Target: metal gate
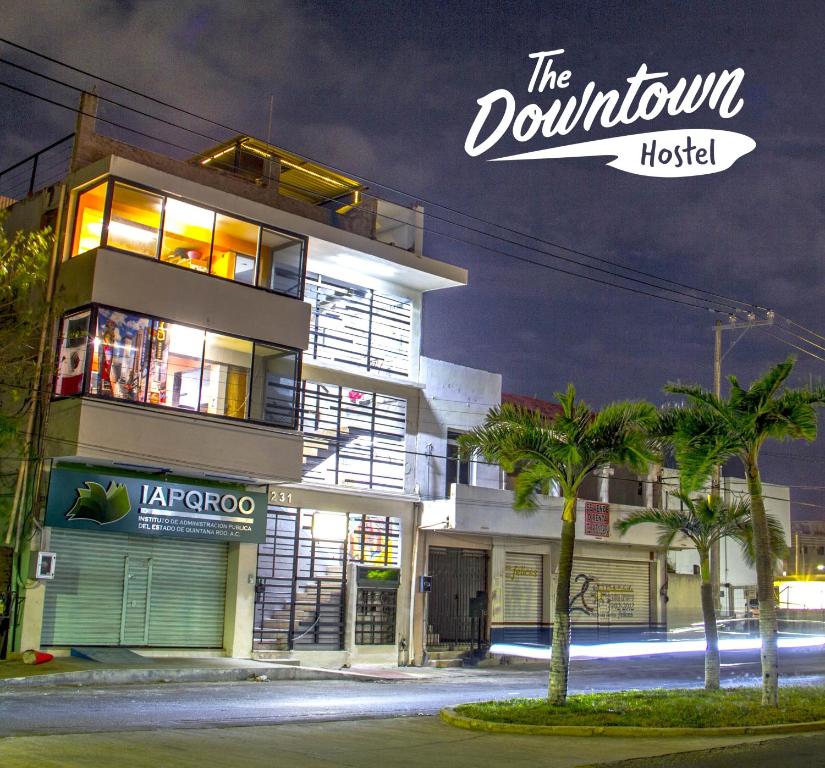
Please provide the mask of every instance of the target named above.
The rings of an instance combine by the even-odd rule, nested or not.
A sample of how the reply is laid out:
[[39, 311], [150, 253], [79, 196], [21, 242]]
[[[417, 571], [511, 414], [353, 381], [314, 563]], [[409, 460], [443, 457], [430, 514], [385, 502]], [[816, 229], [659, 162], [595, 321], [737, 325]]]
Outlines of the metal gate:
[[428, 574], [432, 577], [432, 591], [428, 594], [427, 647], [431, 649], [440, 646], [473, 645], [486, 646], [487, 630], [486, 625], [487, 601], [488, 553], [482, 550], [430, 547]]
[[259, 545], [253, 646], [258, 649], [289, 650], [296, 648], [339, 650], [344, 647], [345, 578], [347, 555], [344, 535], [335, 541], [319, 530], [313, 531], [314, 510], [270, 508], [268, 514], [266, 544]]

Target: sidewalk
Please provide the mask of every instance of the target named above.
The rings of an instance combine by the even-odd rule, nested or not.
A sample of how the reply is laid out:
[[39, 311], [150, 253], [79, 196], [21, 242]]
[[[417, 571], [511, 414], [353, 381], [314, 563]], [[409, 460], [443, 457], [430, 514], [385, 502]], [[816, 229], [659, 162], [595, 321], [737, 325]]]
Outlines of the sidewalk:
[[377, 680], [419, 678], [431, 674], [432, 670], [409, 671], [392, 667], [361, 667], [351, 670], [331, 670], [290, 664], [218, 657], [142, 657], [125, 663], [103, 663], [75, 657], [59, 657], [40, 665], [28, 665], [19, 660], [0, 661], [0, 692], [20, 687], [79, 685], [123, 685], [134, 684], [241, 681], [257, 676], [265, 676], [270, 680], [328, 680], [343, 679], [371, 681]]
[[[702, 766], [709, 750], [740, 745], [756, 746], [760, 737], [714, 738], [646, 738], [527, 736], [475, 733], [448, 726], [431, 717], [378, 720], [361, 720], [205, 729], [92, 733], [46, 736], [10, 737], [0, 740], [0, 763], [5, 768], [102, 768], [113, 765], [123, 768], [201, 768], [207, 766], [234, 768], [259, 768], [263, 765], [288, 765], [294, 768], [353, 768], [366, 765], [391, 765], [395, 768], [476, 768], [496, 765], [511, 768], [568, 768], [608, 764], [617, 761], [643, 759], [636, 765], [646, 768], [674, 765], [674, 753], [693, 752], [691, 766]], [[771, 763], [751, 759], [751, 753], [734, 752], [737, 760], [733, 765], [776, 766], [776, 756]], [[806, 735], [782, 742], [793, 745], [788, 754], [808, 743], [821, 746], [821, 734], [816, 742]], [[796, 765], [817, 765], [807, 760]]]

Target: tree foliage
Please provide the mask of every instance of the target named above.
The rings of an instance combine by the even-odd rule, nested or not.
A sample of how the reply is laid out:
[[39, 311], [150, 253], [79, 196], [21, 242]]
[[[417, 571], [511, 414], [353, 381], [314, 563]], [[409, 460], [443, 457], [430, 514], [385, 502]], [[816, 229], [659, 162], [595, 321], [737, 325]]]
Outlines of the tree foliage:
[[516, 476], [514, 508], [533, 513], [538, 506], [538, 494], [547, 494], [551, 483], [557, 484], [563, 497], [561, 536], [558, 559], [553, 641], [548, 699], [558, 705], [566, 703], [569, 671], [570, 620], [569, 596], [575, 538], [576, 506], [580, 486], [590, 472], [606, 464], [622, 464], [643, 473], [655, 456], [648, 433], [656, 422], [656, 409], [647, 402], [619, 402], [608, 405], [595, 414], [585, 402], [576, 399], [576, 391], [571, 383], [565, 393], [557, 393], [559, 410], [551, 419], [536, 410], [509, 403], [491, 409], [483, 424], [459, 438], [461, 456], [466, 459], [478, 454]]
[[745, 389], [735, 376], [728, 377], [730, 389], [727, 399], [694, 385], [669, 384], [666, 391], [687, 397], [687, 405], [668, 410], [661, 417], [657, 432], [671, 444], [680, 467], [684, 487], [697, 489], [713, 468], [734, 456], [740, 460], [744, 469], [750, 497], [752, 529], [760, 613], [759, 620], [762, 649], [763, 704], [778, 707], [778, 664], [776, 603], [773, 590], [774, 562], [769, 518], [766, 514], [758, 461], [761, 448], [767, 440], [815, 439], [817, 430], [817, 407], [825, 404], [825, 388], [793, 389], [785, 386], [794, 366], [794, 359], [790, 357], [772, 368]]
[[46, 291], [49, 259], [52, 243], [52, 230], [6, 232], [5, 216], [0, 216], [0, 534], [4, 528], [8, 515], [16, 465], [20, 458], [21, 444], [20, 435], [27, 410], [38, 390], [34, 380], [40, 333], [47, 312]]

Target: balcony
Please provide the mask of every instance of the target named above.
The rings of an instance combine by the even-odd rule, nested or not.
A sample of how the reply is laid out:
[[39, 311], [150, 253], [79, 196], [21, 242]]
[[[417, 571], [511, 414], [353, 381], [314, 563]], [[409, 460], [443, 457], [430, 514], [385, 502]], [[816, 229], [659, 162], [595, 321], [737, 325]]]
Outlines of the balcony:
[[156, 261], [102, 247], [81, 254], [62, 264], [58, 275], [57, 298], [63, 311], [93, 303], [117, 307], [127, 307], [137, 312], [203, 328], [213, 328], [232, 335], [269, 342], [296, 349], [305, 349], [308, 343], [310, 306], [304, 302], [226, 280], [218, 280], [197, 271], [166, 266]]
[[[531, 514], [513, 511], [514, 495], [512, 491], [457, 484], [452, 486], [450, 498], [424, 502], [421, 527], [430, 530], [451, 530], [465, 534], [500, 535], [530, 538], [561, 539], [561, 514], [563, 502], [560, 497], [542, 496], [539, 500], [539, 507]], [[640, 526], [632, 529], [622, 538], [613, 528], [614, 522], [638, 507], [610, 504], [610, 528], [608, 537], [595, 537], [585, 533], [585, 500], [580, 499], [577, 506], [576, 536], [578, 541], [595, 541], [658, 548], [656, 526]]]
[[258, 483], [299, 481], [301, 473], [301, 442], [298, 436], [272, 427], [231, 421], [202, 414], [186, 414], [158, 408], [151, 409], [129, 404], [85, 397], [77, 397], [52, 402], [45, 438], [46, 457], [130, 466], [156, 467], [161, 471]]

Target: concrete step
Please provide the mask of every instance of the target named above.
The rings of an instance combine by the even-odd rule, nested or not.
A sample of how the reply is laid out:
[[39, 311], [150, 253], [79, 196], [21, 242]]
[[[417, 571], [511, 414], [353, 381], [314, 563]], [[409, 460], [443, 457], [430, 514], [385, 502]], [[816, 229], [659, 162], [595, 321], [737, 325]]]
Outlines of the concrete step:
[[257, 661], [268, 661], [290, 666], [300, 666], [301, 663], [299, 659], [291, 658], [291, 651], [280, 649], [255, 649], [252, 653], [252, 658]]
[[450, 658], [446, 659], [437, 659], [428, 661], [429, 666], [437, 668], [459, 668], [464, 666], [463, 659], [461, 658]]
[[466, 649], [458, 649], [456, 650], [438, 650], [428, 651], [429, 658], [434, 660], [438, 659], [442, 660], [447, 659], [463, 658], [467, 651]]

